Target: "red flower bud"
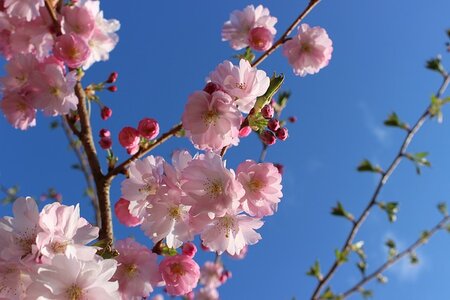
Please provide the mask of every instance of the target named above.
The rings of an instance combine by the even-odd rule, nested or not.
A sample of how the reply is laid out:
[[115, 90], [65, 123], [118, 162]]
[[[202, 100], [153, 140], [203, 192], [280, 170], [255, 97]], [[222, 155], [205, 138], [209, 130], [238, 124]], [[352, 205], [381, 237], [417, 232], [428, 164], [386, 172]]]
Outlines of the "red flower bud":
[[104, 106], [101, 111], [101, 116], [102, 120], [108, 120], [112, 115], [112, 109], [106, 106]]

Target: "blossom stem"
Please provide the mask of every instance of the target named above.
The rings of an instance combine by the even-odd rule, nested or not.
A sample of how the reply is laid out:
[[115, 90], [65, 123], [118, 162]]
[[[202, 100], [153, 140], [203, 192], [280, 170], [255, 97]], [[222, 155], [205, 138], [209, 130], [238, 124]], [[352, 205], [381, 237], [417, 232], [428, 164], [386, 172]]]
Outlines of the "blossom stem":
[[378, 267], [375, 271], [368, 275], [363, 277], [359, 282], [345, 292], [340, 295], [340, 299], [344, 299], [356, 292], [361, 290], [364, 285], [381, 275], [385, 271], [388, 269], [401, 259], [407, 255], [413, 254], [415, 250], [423, 245], [434, 235], [440, 230], [444, 229], [447, 224], [450, 220], [450, 216], [447, 215], [436, 225], [428, 231], [427, 238], [421, 237], [419, 238], [407, 248], [401, 252], [394, 256], [390, 258], [384, 263]]
[[[408, 147], [415, 136], [427, 119], [431, 117], [430, 110], [431, 106], [427, 106], [427, 108], [407, 134], [402, 144], [398, 153], [385, 173], [384, 171], [371, 198], [371, 199], [364, 210], [359, 217], [354, 223], [341, 249], [341, 253], [347, 252], [350, 248], [356, 235], [368, 216], [371, 210], [376, 204], [380, 193], [382, 189], [403, 158], [404, 158]], [[332, 265], [326, 274], [319, 281], [311, 297], [312, 300], [320, 299], [320, 294], [322, 290], [335, 273], [340, 265], [338, 259], [335, 259]], [[450, 81], [450, 76], [446, 74], [440, 87], [436, 94], [436, 98], [440, 98], [445, 91]]]

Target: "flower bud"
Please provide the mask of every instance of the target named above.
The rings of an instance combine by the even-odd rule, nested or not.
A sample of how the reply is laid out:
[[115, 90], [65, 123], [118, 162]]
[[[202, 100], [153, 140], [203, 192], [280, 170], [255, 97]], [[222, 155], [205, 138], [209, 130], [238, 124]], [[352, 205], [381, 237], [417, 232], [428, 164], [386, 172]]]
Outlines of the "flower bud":
[[246, 126], [242, 128], [241, 128], [239, 132], [239, 136], [240, 138], [247, 137], [252, 131], [251, 127], [250, 126]]
[[273, 38], [274, 38], [272, 34], [267, 28], [263, 27], [257, 27], [250, 30], [248, 38], [249, 42], [249, 46], [253, 49], [259, 51], [265, 51], [269, 49], [272, 45], [273, 43]]
[[120, 131], [119, 136], [119, 143], [125, 148], [126, 148], [127, 152], [131, 155], [135, 154], [139, 149], [139, 145], [140, 139], [139, 131], [131, 127], [125, 127]]
[[112, 136], [111, 135], [111, 132], [109, 130], [105, 129], [101, 129], [99, 132], [99, 137], [103, 138], [108, 137]]
[[105, 150], [106, 150], [110, 149], [112, 145], [112, 141], [110, 137], [102, 137], [99, 142], [100, 147]]
[[222, 90], [221, 86], [219, 84], [212, 82], [208, 82], [205, 86], [203, 90], [204, 91], [210, 94], [215, 93], [213, 92], [218, 91]]
[[193, 257], [194, 257], [197, 251], [197, 250], [196, 246], [192, 243], [190, 242], [186, 242], [185, 244], [184, 242], [182, 249], [182, 253], [192, 258]]
[[104, 106], [101, 111], [101, 116], [102, 120], [106, 120], [105, 121], [109, 119], [112, 115], [112, 109], [106, 106]]
[[290, 116], [288, 119], [288, 121], [292, 123], [296, 123], [297, 121], [297, 117], [295, 116]]
[[117, 217], [120, 223], [128, 227], [134, 227], [140, 225], [143, 221], [132, 215], [129, 211], [129, 206], [130, 202], [126, 199], [120, 198], [116, 203], [114, 206], [114, 210]]
[[118, 77], [118, 73], [116, 72], [112, 72], [109, 76], [107, 80], [106, 79], [106, 83], [112, 83], [116, 82], [116, 81]]
[[270, 105], [266, 105], [261, 109], [261, 113], [264, 118], [269, 119], [273, 118], [274, 114], [274, 108]]
[[267, 145], [271, 145], [275, 144], [276, 140], [276, 138], [273, 132], [266, 130], [260, 134], [260, 138], [263, 143]]
[[157, 121], [153, 119], [149, 118], [145, 118], [140, 121], [138, 126], [138, 130], [141, 136], [150, 140], [156, 138], [159, 133], [159, 125]]
[[110, 85], [107, 89], [111, 92], [117, 92], [118, 89], [117, 86], [113, 85], [111, 87]]
[[278, 119], [273, 119], [269, 120], [267, 127], [272, 131], [275, 132], [280, 128], [280, 123]]
[[219, 279], [219, 281], [223, 284], [229, 279], [233, 276], [232, 275], [231, 271], [227, 270], [223, 271]]
[[283, 141], [285, 141], [288, 137], [288, 129], [284, 127], [279, 129], [276, 132], [276, 134], [277, 138]]
[[277, 163], [276, 163], [273, 165], [277, 168], [279, 173], [282, 174], [283, 174], [284, 170], [284, 165]]

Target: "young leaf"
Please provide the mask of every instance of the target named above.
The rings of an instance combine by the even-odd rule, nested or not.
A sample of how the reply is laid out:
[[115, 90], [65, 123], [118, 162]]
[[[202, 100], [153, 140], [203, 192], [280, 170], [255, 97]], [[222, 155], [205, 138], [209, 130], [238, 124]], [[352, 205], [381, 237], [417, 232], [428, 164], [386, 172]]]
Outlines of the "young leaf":
[[344, 217], [353, 222], [354, 220], [354, 216], [350, 213], [345, 210], [342, 204], [338, 201], [337, 206], [332, 208], [331, 214], [335, 216], [337, 216]]
[[438, 56], [435, 58], [429, 59], [426, 63], [426, 68], [430, 70], [438, 72], [441, 74], [445, 73], [444, 72], [444, 69], [442, 64], [441, 62], [441, 58], [442, 57]]
[[396, 244], [392, 239], [388, 239], [385, 244], [388, 248], [388, 250], [389, 258], [393, 258], [397, 253]]
[[420, 238], [422, 243], [426, 243], [428, 240], [430, 236], [430, 232], [426, 230], [424, 231], [423, 231]]
[[383, 202], [379, 202], [378, 205], [379, 207], [387, 213], [388, 217], [388, 218], [391, 223], [396, 221], [397, 217], [398, 209], [398, 202], [386, 202], [388, 203]]
[[389, 115], [387, 120], [383, 121], [386, 126], [397, 127], [408, 131], [409, 129], [409, 125], [401, 121], [400, 120], [398, 116], [395, 112], [394, 112]]
[[348, 261], [348, 256], [349, 252], [347, 250], [342, 252], [340, 250], [336, 249], [335, 250], [335, 254], [336, 260], [339, 265], [344, 263]]
[[369, 160], [365, 159], [358, 165], [357, 170], [357, 171], [362, 172], [371, 172], [378, 173], [382, 174], [383, 172], [380, 166], [374, 166]]
[[448, 214], [447, 204], [445, 203], [439, 203], [438, 205], [438, 209], [442, 215], [447, 216]]
[[411, 265], [412, 264], [418, 264], [419, 262], [419, 260], [417, 254], [413, 252], [412, 251], [409, 255]]
[[258, 97], [254, 107], [254, 112], [259, 112], [262, 108], [263, 107], [270, 102], [273, 96], [281, 87], [284, 81], [284, 75], [282, 74], [278, 75], [278, 77], [275, 73], [271, 78], [269, 87], [265, 94], [262, 96]]
[[252, 63], [255, 58], [255, 54], [253, 53], [251, 48], [249, 47], [248, 46], [245, 50], [245, 52], [241, 54], [235, 55], [234, 58], [247, 60], [250, 63]]
[[310, 276], [316, 277], [318, 280], [322, 280], [322, 278], [323, 278], [321, 273], [319, 261], [317, 260], [316, 260], [313, 266], [311, 266], [309, 270], [306, 274]]
[[372, 298], [373, 296], [373, 292], [370, 290], [361, 289], [360, 292], [363, 298], [365, 299]]
[[357, 266], [360, 271], [363, 277], [364, 276], [365, 276], [367, 265], [368, 264], [364, 261], [361, 261], [357, 263]]
[[416, 172], [420, 175], [421, 171], [421, 167], [425, 166], [427, 167], [431, 167], [431, 163], [425, 158], [428, 156], [428, 152], [420, 152], [415, 154], [407, 153], [405, 154], [406, 158], [407, 158], [415, 164], [416, 168]]
[[388, 282], [388, 278], [385, 276], [381, 274], [378, 274], [376, 277], [378, 282], [384, 284]]

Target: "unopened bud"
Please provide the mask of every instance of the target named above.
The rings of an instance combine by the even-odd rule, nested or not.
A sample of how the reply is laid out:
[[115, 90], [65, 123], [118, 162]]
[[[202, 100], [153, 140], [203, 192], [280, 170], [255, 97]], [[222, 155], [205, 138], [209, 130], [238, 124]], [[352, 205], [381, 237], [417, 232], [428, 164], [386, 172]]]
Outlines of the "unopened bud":
[[266, 130], [260, 134], [260, 138], [263, 143], [267, 145], [271, 145], [275, 144], [276, 140], [276, 138], [273, 132]]
[[101, 111], [101, 116], [102, 120], [108, 120], [112, 115], [112, 109], [106, 106], [104, 106]]
[[118, 73], [116, 72], [112, 72], [109, 76], [107, 80], [106, 79], [106, 83], [112, 83], [116, 82], [116, 81], [118, 77]]
[[269, 120], [267, 127], [272, 131], [275, 132], [280, 128], [280, 123], [278, 119], [273, 119]]
[[111, 87], [110, 85], [107, 89], [111, 92], [117, 92], [118, 89], [117, 86], [113, 85]]
[[221, 86], [219, 84], [212, 82], [208, 82], [205, 86], [203, 90], [204, 91], [210, 94], [214, 93], [216, 91], [222, 90]]
[[242, 128], [241, 128], [239, 132], [239, 136], [240, 138], [247, 137], [252, 131], [251, 127], [250, 126], [246, 126]]
[[283, 141], [285, 141], [288, 137], [288, 132], [287, 128], [284, 127], [279, 129], [276, 132], [276, 134], [277, 138]]
[[270, 105], [266, 105], [261, 109], [261, 113], [264, 118], [269, 119], [273, 118], [274, 112], [274, 108]]

